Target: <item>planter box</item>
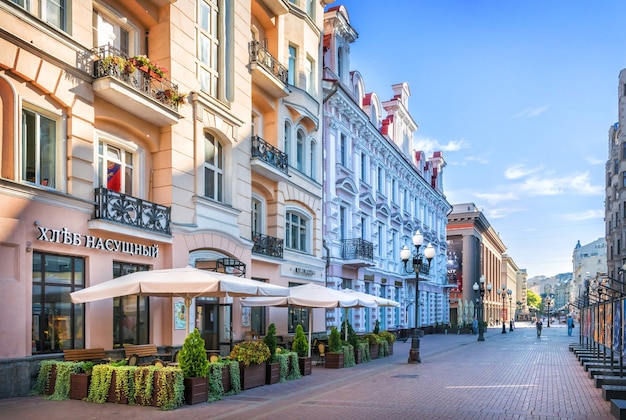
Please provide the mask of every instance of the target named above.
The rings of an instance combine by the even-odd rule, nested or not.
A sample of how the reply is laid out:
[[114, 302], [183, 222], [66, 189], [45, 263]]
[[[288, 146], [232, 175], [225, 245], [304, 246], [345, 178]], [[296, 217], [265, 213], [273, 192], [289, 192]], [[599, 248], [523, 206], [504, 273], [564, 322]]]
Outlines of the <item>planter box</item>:
[[185, 390], [184, 391], [185, 402], [187, 405], [191, 405], [208, 401], [208, 379], [205, 377], [195, 377], [193, 378], [185, 378], [184, 381]]
[[261, 364], [251, 364], [246, 366], [240, 362], [240, 369], [241, 389], [243, 390], [261, 386], [265, 384], [266, 372], [266, 364], [265, 362]]
[[223, 389], [225, 394], [231, 391], [232, 387], [231, 382], [230, 367], [227, 365], [222, 368], [222, 383]]
[[310, 357], [298, 357], [298, 360], [300, 372], [302, 376], [309, 375], [312, 373], [312, 362], [311, 364], [312, 358]]
[[343, 368], [344, 366], [344, 358], [343, 353], [332, 353], [328, 352], [330, 353], [326, 353], [325, 367], [328, 368], [336, 369]]
[[118, 404], [128, 404], [128, 399], [123, 390], [118, 398], [116, 391], [116, 372], [117, 371], [113, 370], [109, 389], [107, 399], [106, 401]]
[[355, 363], [358, 364], [362, 363], [362, 353], [361, 349], [356, 349], [354, 350], [355, 358]]
[[266, 363], [266, 377], [265, 384], [272, 384], [276, 383], [280, 381], [280, 363]]
[[370, 351], [370, 356], [371, 360], [378, 359], [379, 355], [379, 347], [381, 347], [377, 344], [375, 345], [371, 345], [371, 343], [369, 347]]
[[57, 375], [56, 370], [56, 366], [52, 364], [49, 376], [49, 380], [44, 392], [45, 395], [50, 395], [54, 394], [55, 388], [56, 379]]
[[393, 355], [393, 351], [394, 343], [389, 343], [388, 346], [389, 356]]
[[79, 374], [70, 374], [70, 382], [69, 397], [70, 399], [83, 400], [88, 396], [88, 392], [91, 379], [91, 375], [88, 375], [84, 373]]

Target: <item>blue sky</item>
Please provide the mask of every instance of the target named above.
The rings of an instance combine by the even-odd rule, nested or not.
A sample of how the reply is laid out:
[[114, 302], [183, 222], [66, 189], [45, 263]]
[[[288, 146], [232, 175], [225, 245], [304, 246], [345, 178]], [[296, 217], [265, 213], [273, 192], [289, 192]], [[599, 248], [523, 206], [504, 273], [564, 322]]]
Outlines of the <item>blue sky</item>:
[[572, 252], [578, 240], [584, 245], [604, 236], [604, 170], [607, 157], [609, 127], [617, 121], [618, 79], [620, 70], [626, 67], [626, 1], [488, 0], [344, 0], [330, 4], [347, 6], [351, 24], [360, 36], [351, 46], [350, 67], [363, 75], [367, 92], [376, 92], [382, 100], [391, 99], [391, 84], [408, 82], [411, 92], [409, 108], [420, 128], [416, 134], [416, 148], [424, 151], [442, 150], [447, 163], [444, 173], [444, 193], [451, 204], [472, 202], [482, 209], [519, 268], [525, 268], [530, 276], [543, 275], [549, 276], [572, 271]]

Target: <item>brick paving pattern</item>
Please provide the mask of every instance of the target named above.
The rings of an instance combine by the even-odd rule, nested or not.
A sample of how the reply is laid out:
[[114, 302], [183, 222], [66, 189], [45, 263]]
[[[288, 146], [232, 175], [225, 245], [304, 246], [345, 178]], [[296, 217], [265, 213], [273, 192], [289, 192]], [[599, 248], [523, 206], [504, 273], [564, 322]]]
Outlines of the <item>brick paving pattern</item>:
[[528, 323], [519, 323], [515, 331], [502, 334], [500, 329], [490, 328], [482, 343], [473, 335], [426, 335], [421, 342], [422, 364], [407, 364], [410, 343], [395, 342], [393, 356], [339, 370], [313, 366], [313, 374], [302, 379], [254, 388], [216, 402], [187, 406], [171, 411], [161, 411], [156, 408], [110, 404], [97, 404], [80, 401], [48, 401], [40, 397], [28, 397], [0, 400], [0, 419], [30, 419], [34, 418], [59, 419], [210, 419], [340, 419], [344, 420], [397, 419], [611, 419], [610, 406], [568, 347], [570, 343], [578, 343], [578, 336], [568, 337], [566, 329], [559, 325], [543, 329], [542, 338], [537, 338], [533, 327]]

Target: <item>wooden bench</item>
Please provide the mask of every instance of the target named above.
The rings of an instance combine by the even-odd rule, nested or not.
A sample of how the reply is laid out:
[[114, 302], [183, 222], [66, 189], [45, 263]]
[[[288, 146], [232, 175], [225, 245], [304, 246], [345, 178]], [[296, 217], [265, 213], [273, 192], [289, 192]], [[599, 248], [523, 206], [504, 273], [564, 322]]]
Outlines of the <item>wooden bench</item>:
[[171, 353], [159, 353], [155, 344], [146, 344], [142, 345], [128, 345], [124, 347], [126, 359], [133, 355], [140, 357], [138, 358], [147, 357], [154, 357], [163, 359], [167, 358], [171, 358]]
[[93, 348], [89, 349], [67, 349], [63, 351], [65, 361], [87, 361], [96, 360], [100, 361], [106, 359], [106, 356], [104, 348]]

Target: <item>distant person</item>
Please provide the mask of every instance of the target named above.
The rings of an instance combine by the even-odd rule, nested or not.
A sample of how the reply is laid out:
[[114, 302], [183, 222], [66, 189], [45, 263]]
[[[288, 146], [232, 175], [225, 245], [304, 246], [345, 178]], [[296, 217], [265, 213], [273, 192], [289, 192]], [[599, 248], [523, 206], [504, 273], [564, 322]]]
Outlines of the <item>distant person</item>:
[[568, 335], [568, 336], [572, 336], [572, 334], [574, 326], [574, 321], [572, 317], [570, 316], [568, 316], [566, 323], [567, 323]]
[[538, 337], [542, 336], [541, 335], [542, 328], [543, 324], [541, 320], [538, 320], [536, 323], [537, 338]]
[[478, 333], [478, 321], [476, 317], [473, 322], [473, 333], [476, 334]]

